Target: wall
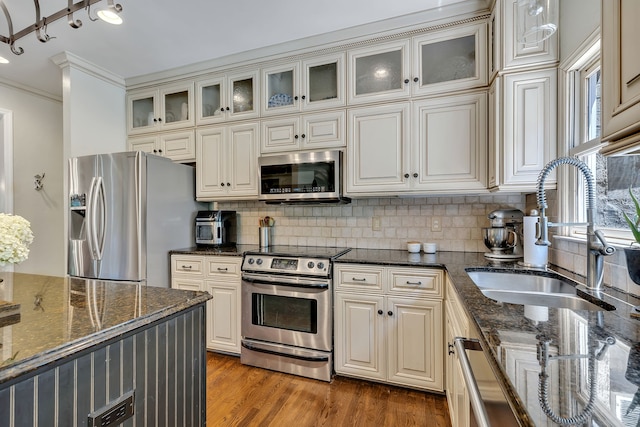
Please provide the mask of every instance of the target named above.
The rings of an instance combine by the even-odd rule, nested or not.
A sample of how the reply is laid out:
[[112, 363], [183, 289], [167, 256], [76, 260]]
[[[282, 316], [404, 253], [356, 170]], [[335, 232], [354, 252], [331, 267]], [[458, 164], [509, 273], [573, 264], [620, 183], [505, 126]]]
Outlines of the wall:
[[[13, 112], [13, 177], [14, 213], [22, 216], [31, 222], [35, 238], [31, 246], [29, 259], [15, 267], [15, 271], [37, 274], [59, 275], [64, 273], [63, 232], [61, 225], [63, 221], [62, 202], [63, 198], [62, 169], [62, 103], [58, 100], [23, 89], [0, 83], [0, 108]], [[46, 173], [44, 187], [40, 192], [34, 189], [34, 175]]]
[[560, 9], [559, 21], [560, 63], [561, 63], [577, 50], [581, 43], [600, 26], [601, 8], [601, 0], [558, 0]]
[[[239, 244], [258, 244], [258, 218], [268, 215], [276, 219], [273, 235], [274, 244], [396, 249], [406, 249], [406, 243], [411, 240], [437, 242], [439, 250], [452, 251], [486, 251], [480, 229], [489, 225], [487, 215], [493, 210], [506, 207], [524, 208], [525, 198], [521, 195], [485, 195], [473, 196], [357, 199], [346, 205], [328, 206], [289, 206], [269, 205], [259, 202], [232, 202], [218, 203], [217, 209], [236, 210], [239, 215]], [[435, 232], [430, 229], [433, 217], [441, 218], [442, 231]], [[372, 217], [379, 217], [381, 221], [381, 231], [372, 230]]]

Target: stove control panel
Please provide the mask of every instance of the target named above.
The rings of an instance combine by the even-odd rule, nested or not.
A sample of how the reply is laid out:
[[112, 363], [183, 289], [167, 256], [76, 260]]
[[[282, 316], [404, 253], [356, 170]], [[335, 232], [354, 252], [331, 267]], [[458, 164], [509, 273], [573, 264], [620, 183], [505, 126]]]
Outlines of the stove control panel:
[[310, 275], [326, 277], [330, 275], [329, 268], [330, 263], [327, 259], [291, 257], [261, 254], [256, 255], [248, 254], [244, 258], [242, 268], [243, 271], [270, 273], [284, 273], [306, 275]]

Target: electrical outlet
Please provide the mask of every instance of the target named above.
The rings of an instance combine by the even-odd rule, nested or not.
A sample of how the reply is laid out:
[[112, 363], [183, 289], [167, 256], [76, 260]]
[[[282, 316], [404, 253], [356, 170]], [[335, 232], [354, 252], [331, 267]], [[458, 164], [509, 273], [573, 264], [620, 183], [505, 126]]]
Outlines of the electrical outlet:
[[434, 232], [438, 232], [442, 231], [441, 217], [432, 217], [431, 226], [431, 230]]
[[372, 230], [375, 231], [380, 231], [381, 229], [381, 221], [380, 217], [372, 217]]

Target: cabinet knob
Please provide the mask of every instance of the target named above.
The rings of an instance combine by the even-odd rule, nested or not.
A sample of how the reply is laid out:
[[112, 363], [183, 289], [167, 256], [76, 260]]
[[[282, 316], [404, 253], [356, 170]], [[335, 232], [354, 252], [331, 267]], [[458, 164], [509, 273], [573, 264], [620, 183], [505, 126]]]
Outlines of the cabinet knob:
[[405, 79], [404, 82], [406, 84], [407, 84], [411, 81], [409, 79]]
[[[162, 122], [162, 118], [161, 117], [157, 119], [158, 122]], [[155, 123], [155, 118], [154, 121]]]
[[230, 111], [230, 107], [226, 107], [226, 111]]
[[228, 181], [226, 185], [230, 187], [231, 185]]
[[153, 153], [156, 153], [158, 151], [155, 149], [154, 148]]
[[305, 100], [306, 98], [305, 94], [304, 96], [303, 94], [301, 97], [302, 100]]
[[414, 77], [413, 81], [417, 83], [419, 80], [419, 78], [418, 77]]
[[225, 108], [223, 107], [219, 109], [221, 110], [219, 111], [224, 112], [225, 110]]
[[388, 311], [387, 313], [389, 316], [393, 316], [393, 312], [392, 311]]
[[306, 136], [305, 134], [302, 134], [301, 137], [302, 138], [304, 139]]
[[294, 100], [296, 101], [300, 98], [297, 96], [298, 95], [294, 96]]
[[376, 312], [380, 315], [384, 314], [383, 313], [383, 310], [380, 309]]
[[294, 139], [298, 139], [300, 137], [296, 134], [294, 137]]
[[405, 178], [409, 178], [410, 176], [407, 172], [404, 176]]
[[158, 152], [161, 153], [162, 153], [162, 149], [159, 149]]
[[418, 176], [418, 173], [414, 173], [413, 176], [415, 178], [419, 177]]
[[224, 187], [225, 185], [225, 184], [223, 181], [221, 184], [221, 187]]

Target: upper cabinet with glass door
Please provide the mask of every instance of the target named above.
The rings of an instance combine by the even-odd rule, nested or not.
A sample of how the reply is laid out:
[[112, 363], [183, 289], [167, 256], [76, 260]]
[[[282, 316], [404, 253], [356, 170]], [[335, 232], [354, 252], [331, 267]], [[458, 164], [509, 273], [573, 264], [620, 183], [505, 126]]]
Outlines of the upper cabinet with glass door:
[[194, 109], [193, 82], [187, 82], [138, 91], [132, 91], [127, 96], [127, 125], [128, 135], [183, 128], [193, 126], [195, 122], [193, 113]]
[[355, 49], [348, 52], [349, 64], [348, 102], [351, 104], [409, 97], [411, 88], [409, 59], [410, 55], [409, 40], [401, 40], [395, 42]]
[[345, 102], [344, 93], [344, 53], [339, 53], [330, 55], [312, 58], [308, 60], [271, 67], [263, 69], [262, 96], [262, 112], [265, 116], [269, 115], [305, 111], [344, 106]]
[[196, 82], [197, 105], [196, 114], [196, 121], [197, 125], [217, 123], [227, 121], [245, 119], [258, 117], [259, 113], [258, 104], [256, 103], [258, 91], [258, 71], [248, 71], [234, 74], [224, 75], [202, 79]]
[[418, 95], [440, 93], [483, 86], [487, 84], [488, 77], [487, 60], [487, 24], [483, 22], [458, 27], [414, 38], [414, 66], [412, 78], [412, 95]]

